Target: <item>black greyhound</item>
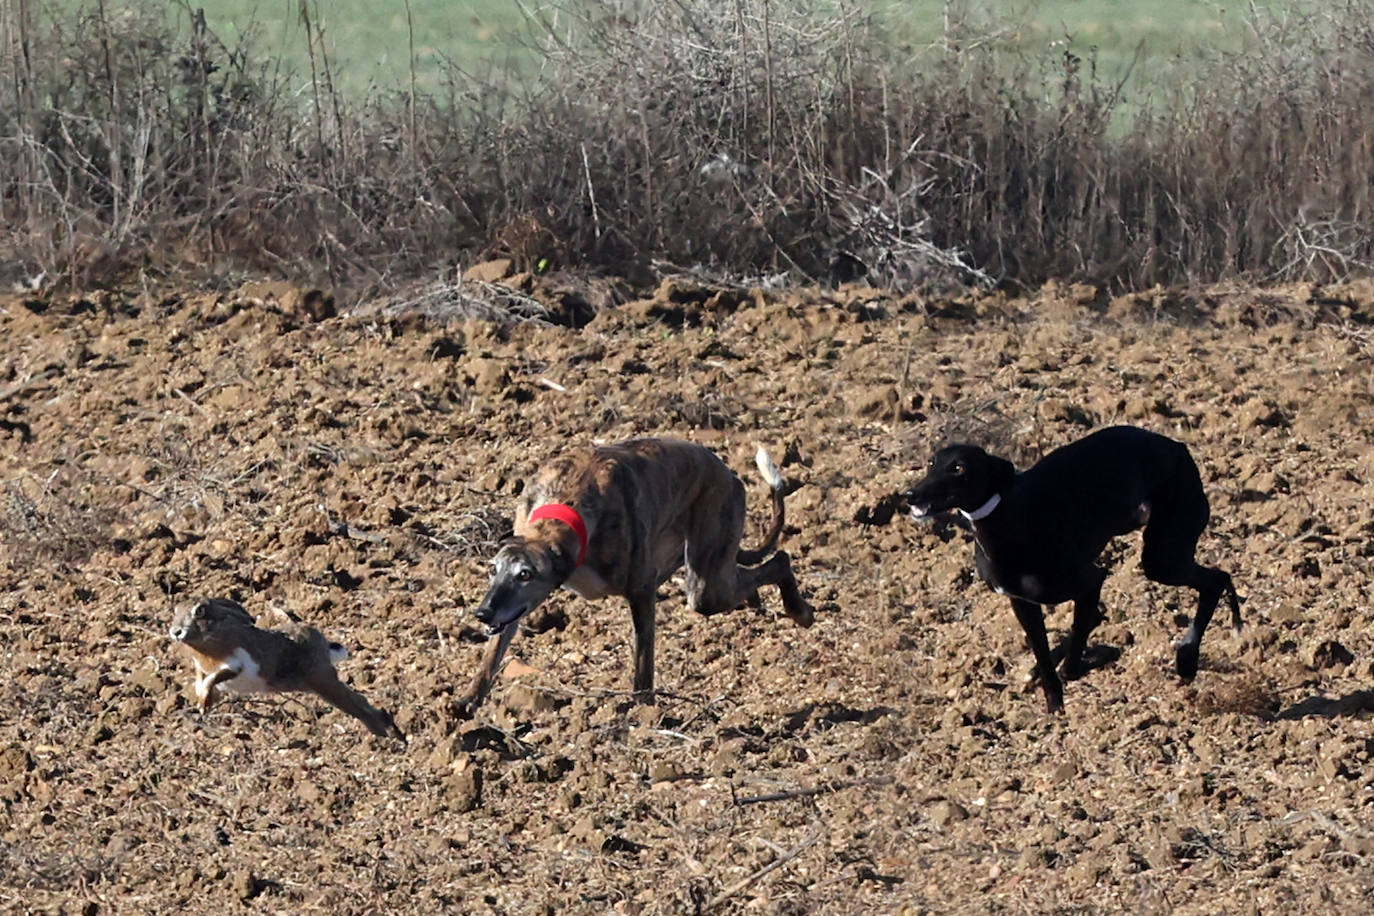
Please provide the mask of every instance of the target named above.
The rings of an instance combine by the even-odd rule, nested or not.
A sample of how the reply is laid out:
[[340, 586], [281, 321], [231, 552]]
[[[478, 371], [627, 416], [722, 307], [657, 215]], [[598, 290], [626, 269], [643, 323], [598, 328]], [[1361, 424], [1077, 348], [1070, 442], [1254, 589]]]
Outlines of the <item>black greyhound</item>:
[[1119, 426], [1100, 430], [1048, 454], [1028, 470], [1018, 473], [1012, 464], [973, 445], [959, 444], [940, 449], [930, 463], [926, 477], [901, 494], [916, 519], [956, 509], [969, 520], [974, 536], [977, 570], [994, 590], [1009, 597], [1035, 658], [1049, 712], [1063, 711], [1063, 689], [1048, 642], [1042, 606], [1074, 601], [1074, 614], [1064, 662], [1064, 676], [1073, 679], [1085, 673], [1083, 655], [1090, 632], [1103, 620], [1099, 607], [1100, 588], [1108, 573], [1095, 562], [1110, 539], [1144, 527], [1142, 570], [1152, 581], [1198, 590], [1197, 613], [1176, 653], [1177, 674], [1186, 681], [1196, 676], [1201, 638], [1223, 593], [1228, 595], [1234, 627], [1241, 627], [1239, 601], [1231, 577], [1222, 570], [1201, 566], [1193, 559], [1196, 545], [1210, 514], [1197, 467], [1184, 444], [1137, 427]]

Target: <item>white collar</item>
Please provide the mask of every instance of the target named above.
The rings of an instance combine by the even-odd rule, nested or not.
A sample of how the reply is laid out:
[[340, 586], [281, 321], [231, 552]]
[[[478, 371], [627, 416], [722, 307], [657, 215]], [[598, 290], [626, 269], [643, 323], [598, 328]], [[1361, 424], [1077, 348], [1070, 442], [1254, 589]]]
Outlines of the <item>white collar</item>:
[[985, 518], [993, 512], [1000, 503], [1001, 497], [999, 493], [994, 493], [994, 495], [982, 505], [978, 508], [970, 512], [962, 509], [958, 510], [962, 514], [970, 521], [977, 521]]

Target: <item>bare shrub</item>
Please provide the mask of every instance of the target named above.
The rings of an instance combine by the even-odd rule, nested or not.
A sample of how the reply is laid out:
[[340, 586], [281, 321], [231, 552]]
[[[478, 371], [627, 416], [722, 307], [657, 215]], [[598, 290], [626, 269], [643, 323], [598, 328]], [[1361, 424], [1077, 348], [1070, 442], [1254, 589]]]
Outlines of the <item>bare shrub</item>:
[[117, 511], [107, 506], [92, 505], [82, 494], [80, 483], [61, 471], [56, 471], [44, 480], [31, 475], [5, 481], [0, 487], [0, 544], [10, 555], [11, 562], [26, 565], [55, 563], [65, 567], [77, 566], [110, 540], [111, 527], [119, 520]]
[[502, 284], [464, 279], [457, 282], [441, 281], [406, 288], [401, 294], [382, 301], [370, 309], [389, 317], [418, 316], [441, 323], [473, 319], [496, 321], [545, 319], [549, 316], [547, 307], [535, 299]]
[[426, 540], [432, 545], [451, 552], [459, 558], [486, 558], [496, 551], [502, 538], [510, 532], [513, 524], [512, 519], [497, 509], [481, 507], [460, 511], [446, 523], [441, 531]]
[[440, 91], [374, 92], [360, 99], [337, 93], [314, 7], [303, 5], [312, 68], [303, 98], [277, 63], [259, 58], [251, 28], [239, 46], [225, 46], [194, 7], [132, 4], [42, 8], [17, 3], [0, 21], [0, 70], [7, 76], [0, 113], [0, 245], [11, 283], [116, 283], [129, 271], [263, 271], [348, 287], [360, 296], [420, 287], [417, 306], [474, 315], [493, 302], [428, 285], [481, 257], [510, 256], [519, 271], [588, 266], [653, 282], [655, 262], [723, 278], [860, 279], [906, 291], [992, 283], [1035, 285], [1052, 276], [1122, 288], [1240, 278], [1327, 281], [1367, 273], [1374, 258], [1368, 233], [1374, 111], [1368, 107], [1374, 31], [1370, 0], [1352, 0], [1305, 15], [1252, 13], [1249, 48], [1176, 70], [1156, 57], [1138, 63], [1135, 97], [1073, 52], [1010, 51], [971, 24], [948, 23], [940, 40], [927, 48], [899, 48], [872, 13], [853, 3], [814, 4], [799, 0], [624, 0], [615, 4], [568, 0], [528, 12], [531, 72], [449, 70]]

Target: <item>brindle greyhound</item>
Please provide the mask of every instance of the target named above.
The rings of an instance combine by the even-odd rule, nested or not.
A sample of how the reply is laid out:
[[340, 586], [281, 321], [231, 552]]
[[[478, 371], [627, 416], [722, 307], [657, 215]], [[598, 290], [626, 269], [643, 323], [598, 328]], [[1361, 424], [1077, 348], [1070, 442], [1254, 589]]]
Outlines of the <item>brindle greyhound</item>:
[[524, 490], [517, 509], [513, 535], [503, 543], [493, 561], [492, 584], [475, 613], [490, 637], [483, 661], [457, 711], [470, 717], [488, 694], [519, 621], [561, 586], [591, 600], [619, 594], [629, 601], [634, 631], [634, 696], [639, 703], [654, 703], [655, 596], [657, 588], [684, 564], [687, 604], [692, 610], [708, 616], [758, 602], [757, 590], [766, 584], [779, 587], [786, 614], [801, 627], [813, 624], [813, 610], [800, 594], [787, 553], [774, 550], [784, 526], [784, 483], [780, 472], [760, 447], [755, 461], [772, 492], [773, 520], [764, 544], [754, 550], [740, 549], [746, 510], [745, 489], [736, 475], [709, 449], [686, 441], [645, 438], [575, 452], [557, 459], [538, 471]]

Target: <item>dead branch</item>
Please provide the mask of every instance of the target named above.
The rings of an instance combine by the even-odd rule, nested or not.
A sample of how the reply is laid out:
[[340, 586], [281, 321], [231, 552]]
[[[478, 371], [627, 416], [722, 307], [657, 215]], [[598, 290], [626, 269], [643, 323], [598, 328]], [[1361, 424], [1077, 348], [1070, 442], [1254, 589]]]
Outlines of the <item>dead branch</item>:
[[880, 776], [854, 780], [829, 782], [809, 789], [801, 788], [763, 795], [736, 799], [737, 806], [799, 798], [813, 797], [855, 787], [866, 787], [890, 785], [895, 781], [892, 776]]
[[732, 897], [742, 892], [779, 867], [796, 858], [819, 839], [822, 826], [818, 823], [800, 844], [720, 893], [706, 904], [702, 911], [711, 911]]

